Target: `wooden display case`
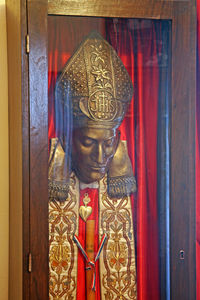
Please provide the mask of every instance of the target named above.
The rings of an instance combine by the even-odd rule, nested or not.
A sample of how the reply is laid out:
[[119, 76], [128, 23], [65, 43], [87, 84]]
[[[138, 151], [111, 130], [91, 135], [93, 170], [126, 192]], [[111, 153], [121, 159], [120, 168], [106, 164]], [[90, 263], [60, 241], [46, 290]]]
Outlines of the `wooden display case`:
[[[170, 146], [170, 186], [169, 190], [170, 200], [170, 287], [170, 299], [196, 300], [195, 247], [195, 120], [196, 80], [196, 7], [195, 1], [143, 1], [89, 0], [85, 1], [65, 0], [17, 1], [7, 0], [8, 55], [9, 85], [10, 141], [10, 288], [10, 299], [48, 299], [48, 154], [48, 36], [47, 19], [48, 15], [132, 18], [142, 19], [171, 20], [171, 27], [170, 102], [169, 142]], [[166, 225], [162, 225], [163, 238], [161, 256], [160, 288], [161, 298], [169, 300], [166, 295]]]

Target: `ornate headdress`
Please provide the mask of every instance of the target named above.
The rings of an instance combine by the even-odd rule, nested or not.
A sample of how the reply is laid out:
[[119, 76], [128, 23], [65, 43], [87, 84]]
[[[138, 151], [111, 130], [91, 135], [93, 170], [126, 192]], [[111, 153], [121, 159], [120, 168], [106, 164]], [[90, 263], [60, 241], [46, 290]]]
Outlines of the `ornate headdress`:
[[116, 128], [121, 124], [133, 94], [133, 88], [131, 80], [121, 60], [113, 48], [107, 41], [103, 39], [101, 35], [96, 32], [92, 32], [82, 43], [67, 63], [62, 73], [57, 82], [56, 89], [56, 97], [58, 102], [63, 101], [67, 106], [66, 97], [70, 98], [70, 105], [72, 105], [73, 115], [73, 122], [75, 127], [85, 127]]
[[[53, 142], [53, 150], [51, 149], [52, 156], [50, 157], [49, 176], [49, 191], [50, 197], [65, 199], [68, 190], [67, 183], [69, 176], [70, 162], [69, 157], [71, 148], [69, 144], [71, 137], [69, 128], [86, 127], [112, 129], [119, 127], [123, 119], [133, 95], [133, 88], [131, 80], [121, 60], [111, 45], [96, 32], [92, 32], [81, 44], [69, 60], [63, 70], [57, 81], [55, 94], [57, 125], [61, 123], [62, 131], [68, 134], [67, 141], [67, 150], [58, 139]], [[120, 142], [108, 173], [108, 193], [114, 197], [120, 197], [131, 193], [136, 190], [136, 183], [132, 171], [131, 163], [125, 145]], [[62, 153], [60, 159], [58, 153]]]

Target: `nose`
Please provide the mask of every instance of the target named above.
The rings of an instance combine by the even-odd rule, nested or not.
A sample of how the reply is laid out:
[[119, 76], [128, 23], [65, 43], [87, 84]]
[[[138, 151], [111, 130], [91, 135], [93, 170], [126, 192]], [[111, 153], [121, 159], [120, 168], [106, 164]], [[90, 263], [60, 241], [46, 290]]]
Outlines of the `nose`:
[[99, 164], [103, 164], [104, 160], [104, 153], [103, 148], [101, 144], [99, 144], [96, 149], [96, 156], [95, 154], [96, 158], [96, 162]]

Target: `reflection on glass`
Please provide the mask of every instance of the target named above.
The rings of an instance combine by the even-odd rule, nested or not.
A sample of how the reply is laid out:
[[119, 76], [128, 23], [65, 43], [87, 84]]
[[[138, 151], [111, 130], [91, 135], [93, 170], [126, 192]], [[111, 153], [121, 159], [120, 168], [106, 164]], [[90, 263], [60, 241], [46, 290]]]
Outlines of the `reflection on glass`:
[[49, 251], [50, 285], [49, 291], [50, 299], [159, 299], [168, 277], [159, 274], [167, 272], [167, 258], [160, 260], [166, 248], [167, 226], [166, 208], [169, 175], [166, 171], [168, 162], [167, 122], [168, 118], [168, 60], [169, 22], [161, 22], [142, 20], [64, 17], [49, 17], [49, 137], [50, 141], [49, 178], [49, 221], [50, 247]]

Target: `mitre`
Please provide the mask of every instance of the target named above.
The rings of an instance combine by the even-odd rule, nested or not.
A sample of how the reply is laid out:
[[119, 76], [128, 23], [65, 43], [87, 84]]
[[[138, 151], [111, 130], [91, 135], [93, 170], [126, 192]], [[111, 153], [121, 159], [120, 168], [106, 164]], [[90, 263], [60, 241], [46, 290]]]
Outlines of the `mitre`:
[[[133, 86], [128, 73], [121, 60], [111, 45], [97, 32], [91, 32], [82, 42], [68, 61], [57, 80], [55, 92], [55, 111], [57, 132], [59, 136], [53, 141], [50, 153], [49, 176], [49, 196], [63, 201], [67, 195], [69, 183], [69, 176], [71, 169], [70, 163], [71, 151], [72, 129], [84, 127], [107, 129], [115, 129], [119, 127], [124, 117], [132, 98], [133, 92]], [[108, 192], [109, 196], [118, 198], [128, 195], [136, 191], [136, 181], [133, 175], [131, 163], [127, 151], [126, 142], [120, 141], [107, 175]]]

